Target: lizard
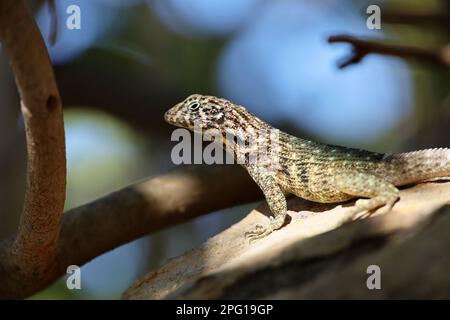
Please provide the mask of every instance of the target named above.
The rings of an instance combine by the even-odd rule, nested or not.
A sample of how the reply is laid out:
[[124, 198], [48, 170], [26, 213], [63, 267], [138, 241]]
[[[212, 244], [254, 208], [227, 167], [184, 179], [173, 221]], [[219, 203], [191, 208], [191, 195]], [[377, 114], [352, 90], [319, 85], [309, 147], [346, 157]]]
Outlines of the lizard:
[[[251, 231], [245, 233], [251, 241], [262, 238], [279, 229], [285, 224], [288, 213], [286, 195], [291, 194], [311, 201], [323, 203], [339, 203], [355, 198], [360, 198], [350, 210], [349, 215], [353, 216], [385, 206], [384, 211], [390, 211], [399, 197], [399, 187], [437, 178], [450, 176], [450, 148], [437, 148], [401, 153], [380, 153], [359, 149], [320, 143], [300, 138], [278, 130], [249, 112], [246, 108], [225, 99], [207, 95], [193, 94], [167, 111], [164, 116], [167, 123], [218, 138], [219, 142], [231, 147], [234, 158], [239, 157], [244, 160], [241, 164], [261, 189], [272, 214], [268, 224], [264, 226], [259, 224]], [[260, 150], [263, 146], [273, 150], [277, 159], [269, 157], [268, 161], [248, 161], [248, 153], [253, 150]], [[244, 133], [268, 131], [276, 132], [277, 141], [268, 139], [268, 135], [260, 135], [249, 145], [238, 141], [248, 141]]]

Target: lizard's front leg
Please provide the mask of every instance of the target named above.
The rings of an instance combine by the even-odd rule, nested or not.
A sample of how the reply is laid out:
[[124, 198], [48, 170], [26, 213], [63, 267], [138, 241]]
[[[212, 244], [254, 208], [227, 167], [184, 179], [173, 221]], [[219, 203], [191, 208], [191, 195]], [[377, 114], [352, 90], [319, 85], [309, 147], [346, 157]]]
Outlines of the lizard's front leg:
[[245, 167], [250, 175], [262, 190], [269, 207], [274, 216], [270, 218], [270, 222], [267, 226], [257, 225], [255, 229], [245, 234], [251, 241], [265, 237], [274, 231], [282, 227], [285, 221], [287, 214], [287, 205], [285, 196], [278, 184], [276, 182], [270, 171], [262, 167], [259, 167], [255, 165], [246, 165]]

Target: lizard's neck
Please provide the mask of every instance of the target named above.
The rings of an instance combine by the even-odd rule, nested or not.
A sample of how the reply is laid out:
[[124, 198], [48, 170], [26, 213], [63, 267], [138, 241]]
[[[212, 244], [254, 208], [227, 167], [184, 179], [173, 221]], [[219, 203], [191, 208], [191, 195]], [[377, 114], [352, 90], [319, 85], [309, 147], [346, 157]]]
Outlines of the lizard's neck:
[[239, 133], [251, 132], [252, 131], [258, 132], [260, 131], [277, 130], [271, 126], [257, 117], [253, 114], [247, 111], [245, 108], [238, 105], [234, 105], [232, 109], [228, 111], [224, 124], [224, 129], [225, 133], [228, 132], [235, 131]]
[[236, 105], [228, 112], [222, 127], [222, 141], [229, 150], [233, 150], [234, 156], [243, 155], [255, 151], [260, 150], [262, 146], [269, 147], [274, 144], [274, 140], [278, 138], [280, 131], [261, 120], [241, 106]]

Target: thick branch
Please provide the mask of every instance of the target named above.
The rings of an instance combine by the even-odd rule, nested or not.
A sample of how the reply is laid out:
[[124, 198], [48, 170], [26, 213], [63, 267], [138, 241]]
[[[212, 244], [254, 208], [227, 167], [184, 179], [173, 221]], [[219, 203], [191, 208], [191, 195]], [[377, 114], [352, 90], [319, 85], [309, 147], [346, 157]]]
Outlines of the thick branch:
[[434, 64], [440, 66], [450, 67], [450, 48], [447, 46], [437, 51], [431, 51], [426, 49], [415, 47], [384, 44], [373, 41], [363, 40], [347, 35], [335, 35], [328, 38], [328, 43], [348, 43], [352, 45], [352, 52], [348, 57], [343, 59], [339, 64], [339, 68], [344, 68], [352, 64], [358, 63], [365, 57], [370, 54], [379, 54], [393, 56], [403, 58], [413, 59]]
[[175, 171], [126, 188], [111, 194], [94, 202], [65, 213], [63, 218], [58, 251], [56, 258], [47, 278], [38, 278], [31, 282], [16, 275], [14, 269], [5, 269], [5, 265], [0, 265], [0, 298], [17, 298], [26, 297], [40, 290], [66, 272], [66, 268], [70, 265], [82, 265], [92, 259], [118, 246], [147, 234], [184, 222], [192, 218], [217, 210], [235, 205], [262, 199], [262, 194], [259, 189], [242, 168], [235, 166], [224, 166], [205, 168], [196, 166]]
[[37, 27], [22, 1], [12, 0], [5, 0], [0, 2], [0, 38], [9, 58], [21, 99], [22, 111], [25, 123], [28, 158], [27, 185], [24, 205], [17, 236], [8, 248], [3, 247], [4, 255], [1, 264], [7, 264], [10, 268], [14, 267], [16, 276], [24, 278], [45, 278], [53, 264], [53, 260], [56, 253], [62, 212], [64, 207], [65, 195], [66, 173], [64, 130], [61, 102], [50, 61], [44, 43]]
[[[258, 224], [265, 224], [271, 213], [266, 204], [252, 211], [247, 217], [193, 249], [168, 261], [165, 265], [153, 270], [132, 285], [122, 296], [126, 299], [270, 299], [378, 298], [382, 297], [401, 298], [448, 298], [450, 294], [448, 266], [450, 259], [450, 209], [448, 205], [450, 197], [450, 181], [420, 184], [400, 191], [400, 199], [390, 212], [383, 212], [383, 208], [376, 211], [369, 217], [349, 222], [349, 206], [353, 206], [355, 202], [340, 205], [309, 202], [295, 196], [287, 200], [291, 221], [281, 229], [250, 244], [243, 234]], [[368, 290], [365, 282], [368, 278], [367, 267], [375, 264], [381, 267], [382, 290]]]

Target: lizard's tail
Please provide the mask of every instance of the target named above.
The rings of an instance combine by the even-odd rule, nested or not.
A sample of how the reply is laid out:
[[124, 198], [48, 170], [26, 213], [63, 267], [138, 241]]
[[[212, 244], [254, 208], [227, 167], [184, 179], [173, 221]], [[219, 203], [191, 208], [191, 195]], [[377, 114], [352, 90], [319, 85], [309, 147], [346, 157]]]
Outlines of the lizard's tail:
[[386, 157], [387, 159], [391, 158], [390, 161], [393, 166], [391, 167], [394, 172], [393, 177], [395, 177], [393, 183], [396, 185], [404, 185], [440, 177], [450, 177], [450, 148], [438, 148], [436, 149], [428, 149], [391, 155]]

